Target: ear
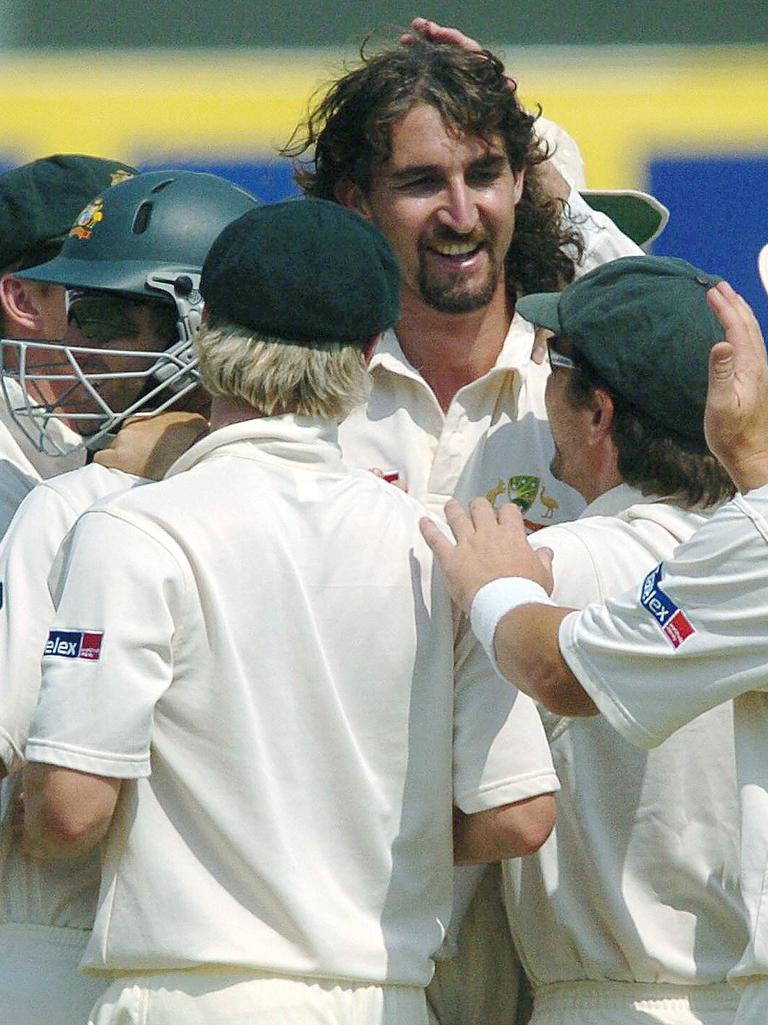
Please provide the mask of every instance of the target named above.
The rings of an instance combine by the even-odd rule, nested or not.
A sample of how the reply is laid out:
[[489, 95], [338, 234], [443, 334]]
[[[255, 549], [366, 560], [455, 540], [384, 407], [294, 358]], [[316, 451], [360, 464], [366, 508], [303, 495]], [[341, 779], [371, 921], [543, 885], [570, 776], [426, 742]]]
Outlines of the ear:
[[357, 184], [348, 178], [342, 178], [334, 187], [334, 197], [339, 204], [358, 213], [366, 219], [371, 221], [371, 212], [367, 197]]
[[13, 336], [20, 329], [26, 333], [41, 334], [43, 327], [43, 321], [34, 297], [34, 283], [29, 283], [11, 274], [5, 274], [0, 279], [0, 301], [2, 305], [9, 334]]
[[614, 418], [614, 405], [612, 397], [604, 389], [596, 388], [594, 392], [594, 400], [592, 420], [593, 437], [597, 440], [602, 440], [609, 438]]
[[513, 173], [514, 183], [514, 190], [513, 194], [514, 198], [514, 205], [518, 204], [522, 195], [525, 179], [525, 169], [522, 169]]
[[372, 336], [363, 350], [363, 355], [366, 366], [370, 363], [379, 340], [381, 338], [381, 334]]

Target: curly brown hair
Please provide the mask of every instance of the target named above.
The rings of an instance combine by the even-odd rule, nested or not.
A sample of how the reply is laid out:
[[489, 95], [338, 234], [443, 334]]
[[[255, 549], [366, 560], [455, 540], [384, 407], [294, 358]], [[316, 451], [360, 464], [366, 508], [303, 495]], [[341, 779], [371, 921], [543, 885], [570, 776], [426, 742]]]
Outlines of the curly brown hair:
[[389, 157], [392, 126], [418, 104], [428, 104], [436, 108], [450, 133], [501, 139], [512, 171], [526, 170], [523, 194], [517, 207], [514, 237], [506, 258], [507, 292], [512, 300], [529, 292], [559, 290], [572, 280], [585, 243], [577, 229], [562, 227], [562, 202], [548, 197], [539, 182], [536, 169], [549, 155], [537, 142], [534, 131], [536, 117], [523, 108], [500, 60], [487, 50], [472, 53], [453, 45], [436, 44], [418, 37], [410, 44], [370, 56], [361, 47], [361, 62], [333, 83], [295, 132], [282, 153], [296, 159], [295, 180], [307, 195], [334, 200], [337, 183], [348, 178], [366, 194], [370, 191], [373, 169]]

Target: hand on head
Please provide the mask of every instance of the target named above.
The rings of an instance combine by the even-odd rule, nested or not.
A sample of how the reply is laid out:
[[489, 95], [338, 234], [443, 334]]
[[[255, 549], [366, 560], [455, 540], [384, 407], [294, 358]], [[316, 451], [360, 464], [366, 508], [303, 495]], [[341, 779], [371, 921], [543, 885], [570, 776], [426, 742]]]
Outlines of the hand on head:
[[714, 345], [711, 351], [709, 385], [705, 415], [705, 432], [708, 445], [729, 473], [739, 490], [744, 492], [768, 483], [768, 365], [765, 347], [760, 328], [750, 307], [724, 280], [708, 292], [707, 299], [725, 332], [725, 340]]
[[[443, 26], [438, 23], [422, 17], [413, 18], [411, 23], [412, 33], [404, 33], [400, 38], [400, 43], [407, 46], [414, 42], [414, 33], [421, 36], [430, 42], [447, 44], [456, 46], [469, 52], [482, 52], [484, 48], [479, 42], [465, 34], [456, 28]], [[506, 76], [511, 89], [517, 89], [517, 80], [510, 76]]]
[[[454, 45], [469, 52], [482, 52], [483, 48], [479, 42], [453, 27], [447, 27], [422, 17], [416, 17], [411, 24], [412, 32], [403, 34], [400, 38], [400, 43], [407, 46], [413, 44], [416, 34], [432, 42]], [[552, 198], [567, 201], [571, 191], [571, 187], [550, 158], [538, 165], [537, 175], [542, 188]], [[513, 90], [517, 90], [517, 80], [511, 76], [507, 75], [508, 86]]]
[[[443, 26], [435, 22], [422, 17], [415, 17], [411, 23], [411, 27], [414, 32], [432, 42], [452, 44], [471, 52], [479, 52], [483, 49], [478, 42], [455, 28]], [[399, 38], [402, 45], [410, 45], [414, 40], [414, 36], [410, 33], [405, 33]]]

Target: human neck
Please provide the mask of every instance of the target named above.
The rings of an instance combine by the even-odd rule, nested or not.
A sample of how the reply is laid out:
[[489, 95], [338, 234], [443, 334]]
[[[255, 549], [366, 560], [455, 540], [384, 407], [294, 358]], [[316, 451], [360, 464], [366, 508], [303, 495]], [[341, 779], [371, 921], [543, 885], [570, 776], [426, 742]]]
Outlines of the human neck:
[[587, 503], [590, 504], [609, 491], [625, 483], [618, 469], [617, 456], [616, 450], [612, 447], [601, 454], [603, 458], [596, 458], [592, 460], [588, 469], [583, 478], [573, 485], [579, 492]]
[[[211, 401], [210, 428], [211, 432], [233, 424], [264, 418], [265, 414], [262, 413], [243, 399], [231, 396], [214, 396]], [[276, 416], [291, 412], [291, 409], [281, 409], [275, 411], [271, 416]]]
[[403, 353], [430, 386], [444, 412], [460, 388], [478, 379], [492, 369], [501, 351], [512, 317], [512, 311], [503, 289], [498, 289], [488, 306], [469, 313], [449, 314], [440, 312], [426, 305], [423, 301], [404, 287], [402, 298], [402, 315], [395, 329]]

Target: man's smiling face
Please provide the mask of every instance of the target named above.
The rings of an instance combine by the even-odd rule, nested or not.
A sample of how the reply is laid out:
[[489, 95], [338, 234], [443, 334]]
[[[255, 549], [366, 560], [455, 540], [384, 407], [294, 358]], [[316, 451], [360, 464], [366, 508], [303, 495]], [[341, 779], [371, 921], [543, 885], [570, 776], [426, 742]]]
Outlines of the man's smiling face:
[[522, 193], [524, 173], [511, 170], [500, 138], [450, 134], [436, 108], [421, 102], [392, 126], [390, 157], [374, 169], [370, 192], [357, 195], [354, 206], [384, 232], [396, 253], [401, 267], [403, 288], [431, 308], [449, 314], [465, 313], [485, 307], [504, 286], [504, 260], [514, 233], [516, 206]]

